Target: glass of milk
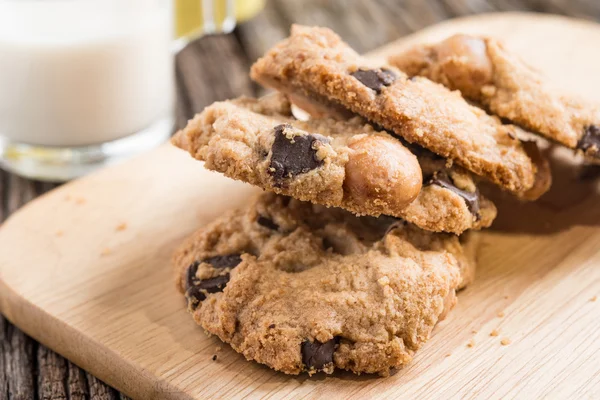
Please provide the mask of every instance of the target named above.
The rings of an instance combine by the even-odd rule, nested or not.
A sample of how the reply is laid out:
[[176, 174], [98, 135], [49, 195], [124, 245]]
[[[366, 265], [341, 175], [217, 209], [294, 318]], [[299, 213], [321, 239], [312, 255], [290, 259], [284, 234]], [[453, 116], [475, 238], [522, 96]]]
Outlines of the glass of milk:
[[173, 2], [161, 0], [0, 0], [0, 163], [4, 168], [28, 177], [46, 180], [65, 180], [82, 175], [95, 168], [152, 148], [166, 141], [172, 132], [174, 103]]
[[174, 92], [174, 52], [186, 45], [188, 41], [207, 33], [230, 32], [238, 21], [250, 18], [263, 8], [265, 0], [0, 0], [0, 167], [31, 178], [60, 181], [80, 176], [96, 168], [151, 149], [166, 141], [173, 130]]

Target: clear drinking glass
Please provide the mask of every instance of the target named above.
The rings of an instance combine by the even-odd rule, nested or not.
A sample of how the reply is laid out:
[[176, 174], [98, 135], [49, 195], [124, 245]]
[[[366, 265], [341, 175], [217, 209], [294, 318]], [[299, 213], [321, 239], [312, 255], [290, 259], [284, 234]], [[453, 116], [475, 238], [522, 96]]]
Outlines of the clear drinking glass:
[[173, 53], [190, 39], [206, 32], [231, 31], [235, 25], [235, 8], [262, 7], [262, 0], [93, 0], [0, 0], [0, 163], [3, 168], [28, 177], [46, 180], [64, 181], [85, 174], [93, 169], [148, 150], [166, 141], [172, 132], [175, 94]]

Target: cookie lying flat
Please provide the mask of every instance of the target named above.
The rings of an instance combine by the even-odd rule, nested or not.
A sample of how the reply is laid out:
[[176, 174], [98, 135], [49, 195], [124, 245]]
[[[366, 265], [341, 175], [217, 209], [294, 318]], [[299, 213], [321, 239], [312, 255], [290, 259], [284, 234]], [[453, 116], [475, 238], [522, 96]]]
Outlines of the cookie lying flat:
[[540, 133], [550, 139], [573, 149], [580, 150], [590, 158], [600, 159], [600, 110], [574, 96], [563, 94], [549, 86], [541, 74], [527, 65], [516, 55], [507, 50], [502, 43], [495, 39], [458, 34], [434, 45], [421, 45], [390, 58], [390, 63], [412, 76], [421, 75], [440, 83], [454, 90], [458, 90], [467, 98], [480, 104], [494, 114], [507, 119], [529, 130]]
[[250, 76], [258, 82], [284, 92], [324, 102], [329, 101], [333, 106], [345, 108], [389, 130], [411, 142], [418, 144], [515, 193], [523, 193], [534, 187], [537, 167], [529, 157], [518, 139], [519, 128], [511, 125], [503, 125], [497, 118], [487, 115], [483, 110], [469, 105], [460, 95], [424, 78], [410, 79], [402, 72], [384, 65], [370, 66], [371, 62], [357, 54], [334, 33], [328, 29], [294, 26], [290, 37], [277, 45], [253, 65]]
[[[173, 143], [186, 150], [197, 159], [204, 160], [207, 168], [280, 194], [289, 195], [300, 200], [344, 208], [356, 214], [377, 216], [381, 214], [401, 217], [428, 230], [460, 233], [467, 229], [488, 227], [496, 216], [496, 209], [492, 203], [480, 195], [470, 176], [457, 168], [447, 168], [444, 161], [432, 155], [419, 155], [419, 161], [398, 141], [383, 132], [379, 132], [358, 117], [343, 121], [326, 118], [298, 121], [293, 119], [289, 102], [280, 94], [257, 100], [244, 98], [228, 102], [216, 103], [208, 107], [175, 136]], [[422, 176], [421, 167], [427, 173]]]
[[209, 333], [216, 335], [246, 357], [288, 374], [323, 371], [330, 373], [336, 368], [362, 373], [388, 374], [390, 369], [402, 366], [411, 360], [415, 351], [428, 339], [434, 327], [456, 303], [455, 292], [461, 281], [460, 270], [469, 271], [472, 263], [454, 235], [427, 232], [389, 217], [356, 217], [346, 211], [306, 203], [267, 192], [245, 209], [230, 212], [192, 235], [176, 253], [173, 262], [180, 291], [185, 294], [195, 321]]

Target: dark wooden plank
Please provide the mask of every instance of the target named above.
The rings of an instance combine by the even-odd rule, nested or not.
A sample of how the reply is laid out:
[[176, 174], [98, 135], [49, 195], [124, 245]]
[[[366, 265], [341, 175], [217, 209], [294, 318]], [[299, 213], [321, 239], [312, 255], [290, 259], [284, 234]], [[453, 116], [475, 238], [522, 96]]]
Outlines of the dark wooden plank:
[[206, 106], [217, 100], [223, 100], [243, 95], [253, 95], [253, 86], [248, 75], [249, 62], [234, 35], [215, 35], [202, 38], [188, 45], [177, 57], [178, 69], [181, 75], [181, 81], [186, 90], [192, 112], [199, 112]]
[[193, 114], [192, 107], [188, 91], [185, 87], [183, 80], [182, 72], [179, 67], [179, 63], [176, 63], [176, 88], [177, 92], [175, 118], [175, 126], [176, 130], [184, 128], [190, 118]]
[[37, 197], [38, 193], [36, 193], [35, 182], [27, 179], [19, 177], [13, 174], [9, 174], [8, 179], [7, 188], [6, 210], [8, 215], [12, 213], [31, 200]]
[[108, 386], [98, 379], [91, 375], [87, 374], [88, 385], [89, 389], [89, 400], [119, 400], [120, 396], [116, 391]]
[[442, 4], [445, 8], [447, 12], [449, 18], [479, 13], [487, 13], [495, 11], [495, 8], [486, 0], [442, 0]]
[[66, 383], [68, 371], [66, 360], [44, 346], [39, 344], [37, 352], [38, 378], [38, 398], [41, 400], [68, 400], [67, 393]]
[[277, 8], [288, 21], [293, 21], [301, 24], [325, 26], [331, 28], [339, 34], [357, 51], [364, 52], [387, 42], [391, 39], [389, 24], [382, 23], [383, 13], [377, 2], [353, 1], [340, 0], [320, 1], [286, 0], [273, 0]]
[[409, 0], [400, 2], [392, 0], [378, 0], [379, 7], [382, 12], [382, 17], [383, 25], [386, 25], [391, 32], [390, 41], [394, 40], [418, 30], [442, 21], [450, 17], [446, 8], [440, 1], [429, 1]]
[[7, 370], [8, 354], [9, 346], [7, 332], [8, 326], [8, 322], [0, 314], [0, 399], [8, 399], [8, 381]]
[[270, 6], [261, 11], [256, 17], [248, 21], [239, 24], [236, 30], [236, 34], [248, 60], [252, 63], [261, 56], [267, 50], [279, 41], [286, 37], [289, 33], [289, 28], [291, 24], [290, 20], [277, 9], [275, 1], [271, 1]]
[[17, 328], [9, 324], [7, 331], [8, 341], [8, 348], [5, 353], [5, 367], [8, 384], [8, 399], [28, 400], [37, 398], [36, 393], [35, 375], [36, 371], [35, 364], [35, 351], [36, 343]]
[[8, 194], [8, 185], [9, 173], [1, 169], [0, 170], [0, 225], [8, 216], [7, 204]]
[[86, 373], [82, 370], [67, 360], [68, 377], [67, 375], [67, 391], [69, 400], [83, 400], [87, 399], [89, 394]]

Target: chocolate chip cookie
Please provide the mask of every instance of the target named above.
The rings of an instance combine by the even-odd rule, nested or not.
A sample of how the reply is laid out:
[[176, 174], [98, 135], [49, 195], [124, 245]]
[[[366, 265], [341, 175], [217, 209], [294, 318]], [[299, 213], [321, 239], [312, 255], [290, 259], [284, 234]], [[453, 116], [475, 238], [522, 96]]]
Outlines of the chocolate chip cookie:
[[277, 45], [253, 65], [250, 75], [259, 83], [295, 96], [353, 112], [407, 140], [430, 150], [514, 193], [522, 194], [536, 186], [536, 175], [539, 168], [528, 155], [519, 139], [519, 128], [501, 123], [499, 119], [488, 115], [481, 109], [470, 105], [458, 94], [424, 78], [409, 79], [407, 75], [393, 67], [373, 63], [357, 54], [334, 33], [329, 29], [294, 26], [290, 37]]
[[197, 159], [205, 161], [205, 167], [274, 192], [328, 206], [341, 207], [356, 214], [377, 216], [381, 214], [401, 217], [425, 229], [460, 233], [467, 229], [488, 227], [496, 216], [495, 205], [480, 195], [470, 175], [460, 168], [448, 166], [446, 161], [423, 149], [409, 151], [402, 143], [385, 132], [379, 132], [359, 117], [342, 120], [327, 118], [313, 118], [307, 121], [298, 121], [293, 118], [289, 102], [281, 95], [272, 95], [258, 100], [246, 98], [212, 104], [189, 123], [187, 127], [175, 136], [173, 143], [186, 150]]
[[525, 63], [496, 39], [459, 34], [433, 45], [420, 45], [390, 58], [390, 63], [412, 76], [423, 76], [443, 84], [451, 89], [460, 91], [462, 95], [484, 107], [494, 114], [573, 149], [581, 150], [587, 157], [600, 160], [600, 109], [572, 95], [563, 93], [549, 85], [546, 78]]
[[329, 208], [266, 192], [246, 208], [229, 212], [191, 236], [175, 254], [173, 261], [179, 289], [186, 297], [195, 321], [209, 333], [216, 335], [246, 357], [288, 374], [331, 372], [336, 368], [362, 373], [388, 374], [390, 370], [408, 363], [414, 354], [429, 337], [433, 328], [452, 308], [456, 301], [455, 293], [461, 282], [461, 271], [465, 276], [473, 271], [472, 250], [464, 250], [457, 237], [451, 234], [425, 232], [401, 220], [389, 217], [357, 217], [341, 209]]

